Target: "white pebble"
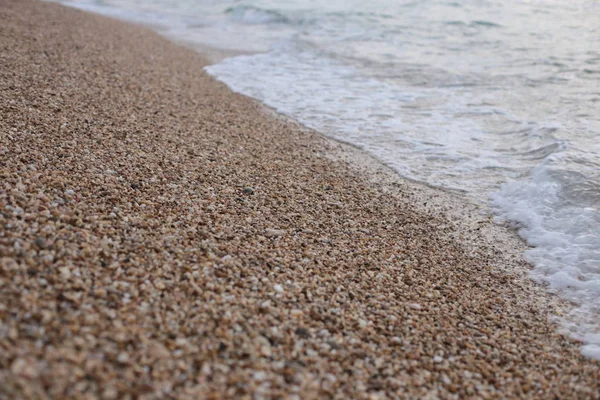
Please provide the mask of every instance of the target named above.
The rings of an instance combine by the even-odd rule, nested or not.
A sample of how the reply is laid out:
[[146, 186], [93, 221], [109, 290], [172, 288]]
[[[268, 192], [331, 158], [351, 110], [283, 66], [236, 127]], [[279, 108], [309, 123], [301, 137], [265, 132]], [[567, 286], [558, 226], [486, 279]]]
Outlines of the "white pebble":
[[265, 380], [267, 376], [265, 372], [263, 371], [255, 371], [253, 375], [254, 380], [259, 381], [261, 381]]
[[123, 352], [124, 353], [120, 353], [117, 358], [117, 361], [121, 363], [127, 363], [129, 359], [129, 358], [128, 354]]
[[267, 228], [265, 231], [265, 236], [270, 237], [279, 237], [284, 235], [286, 231], [282, 230], [274, 229]]

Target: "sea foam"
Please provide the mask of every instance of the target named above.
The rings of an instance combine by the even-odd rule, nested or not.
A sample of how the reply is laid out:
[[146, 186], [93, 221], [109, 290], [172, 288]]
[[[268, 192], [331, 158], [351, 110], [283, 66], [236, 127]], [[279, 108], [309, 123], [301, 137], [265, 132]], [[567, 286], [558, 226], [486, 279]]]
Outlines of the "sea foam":
[[561, 181], [556, 164], [560, 165], [560, 157], [552, 157], [535, 169], [527, 179], [516, 181], [503, 185], [499, 191], [491, 194], [491, 206], [499, 221], [507, 221], [519, 228], [519, 233], [532, 247], [524, 252], [524, 257], [534, 267], [530, 274], [533, 279], [548, 286], [549, 290], [574, 303], [576, 307], [566, 316], [559, 318], [564, 332], [585, 343], [582, 352], [589, 357], [600, 359], [600, 269], [600, 215], [597, 203], [584, 206], [577, 202], [569, 201], [569, 186], [574, 186], [572, 181]]

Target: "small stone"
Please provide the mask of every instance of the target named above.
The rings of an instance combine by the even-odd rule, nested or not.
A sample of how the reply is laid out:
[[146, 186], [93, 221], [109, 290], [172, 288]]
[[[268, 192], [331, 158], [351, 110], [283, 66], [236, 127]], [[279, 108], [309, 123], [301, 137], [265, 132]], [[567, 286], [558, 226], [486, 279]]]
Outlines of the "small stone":
[[248, 187], [246, 188], [244, 188], [244, 193], [250, 195], [254, 194], [254, 190], [252, 188]]
[[69, 268], [67, 267], [61, 267], [58, 269], [61, 276], [64, 280], [68, 280], [71, 276], [71, 272]]
[[35, 367], [33, 363], [21, 358], [19, 358], [13, 362], [11, 366], [11, 370], [15, 375], [19, 375], [24, 377], [30, 379], [36, 378], [38, 375], [38, 371]]
[[13, 326], [14, 327], [9, 328], [8, 332], [8, 336], [10, 339], [15, 340], [19, 337], [19, 333], [17, 329]]
[[37, 237], [34, 242], [35, 246], [36, 246], [40, 249], [45, 249], [46, 245], [45, 240], [41, 237]]
[[265, 236], [270, 237], [280, 237], [284, 235], [285, 233], [285, 231], [276, 229], [267, 228], [265, 231]]
[[318, 332], [319, 336], [324, 337], [329, 337], [330, 335], [330, 334], [329, 330], [325, 329], [323, 329]]
[[446, 375], [445, 374], [441, 376], [443, 377], [441, 378], [443, 383], [447, 385], [451, 385], [452, 383], [451, 379]]
[[293, 309], [290, 311], [290, 315], [294, 317], [299, 317], [303, 315], [303, 311], [298, 309]]
[[311, 336], [307, 329], [300, 327], [295, 330], [295, 334], [300, 337], [305, 339]]
[[154, 281], [154, 285], [158, 290], [162, 291], [166, 289], [166, 285], [165, 284], [162, 280], [158, 279]]
[[170, 353], [166, 347], [159, 343], [155, 343], [150, 347], [149, 352], [149, 354], [156, 359], [166, 359], [170, 357]]
[[129, 357], [127, 353], [123, 352], [118, 355], [117, 360], [120, 363], [124, 364], [128, 362], [129, 361]]
[[420, 304], [416, 303], [411, 303], [407, 305], [409, 306], [408, 307], [414, 310], [421, 310], [422, 308], [422, 306]]
[[256, 340], [259, 344], [260, 354], [265, 357], [269, 357], [272, 355], [272, 351], [271, 346], [268, 340], [261, 336]]
[[112, 387], [106, 387], [103, 392], [102, 394], [102, 398], [108, 400], [116, 399], [118, 396], [118, 392], [116, 388]]
[[284, 288], [281, 285], [277, 284], [273, 286], [273, 289], [278, 293], [282, 293], [284, 292]]
[[44, 203], [48, 203], [50, 200], [44, 193], [40, 191], [37, 196], [38, 199]]
[[253, 379], [257, 381], [263, 381], [266, 379], [267, 375], [264, 371], [257, 371], [253, 373]]
[[271, 305], [271, 301], [269, 300], [267, 300], [265, 301], [260, 304], [260, 308], [264, 309], [268, 309]]
[[443, 362], [443, 358], [440, 356], [434, 356], [433, 361], [435, 362], [433, 363], [438, 363], [438, 364], [442, 362]]

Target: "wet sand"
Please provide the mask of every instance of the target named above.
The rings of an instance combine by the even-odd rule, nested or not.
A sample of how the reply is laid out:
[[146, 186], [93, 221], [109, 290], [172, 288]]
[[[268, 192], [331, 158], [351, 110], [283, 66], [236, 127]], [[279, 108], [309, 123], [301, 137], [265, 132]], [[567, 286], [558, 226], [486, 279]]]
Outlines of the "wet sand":
[[145, 28], [39, 1], [0, 0], [0, 345], [0, 398], [7, 398], [370, 398], [599, 398], [600, 365], [579, 355], [578, 343], [558, 334], [552, 318], [563, 306], [526, 278], [527, 266], [517, 257], [521, 242], [456, 197], [403, 180], [354, 149], [319, 136], [265, 110], [261, 105], [228, 89], [201, 71], [207, 60], [191, 50], [172, 43]]

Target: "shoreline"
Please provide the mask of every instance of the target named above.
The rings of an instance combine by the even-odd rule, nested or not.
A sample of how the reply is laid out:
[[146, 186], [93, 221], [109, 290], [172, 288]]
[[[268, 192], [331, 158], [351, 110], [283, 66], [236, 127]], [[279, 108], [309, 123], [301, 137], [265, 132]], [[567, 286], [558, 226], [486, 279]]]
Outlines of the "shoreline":
[[148, 398], [275, 397], [407, 398], [599, 397], [600, 365], [579, 355], [576, 342], [557, 333], [550, 312], [560, 313], [565, 304], [528, 279], [526, 265], [515, 253], [525, 242], [480, 215], [476, 207], [458, 204], [452, 194], [405, 180], [362, 151], [309, 130], [242, 95], [234, 93], [202, 71], [207, 59], [144, 28], [48, 2], [0, 0], [2, 43], [0, 101], [0, 178], [0, 259], [0, 396], [27, 398], [120, 398], [128, 395]]
[[[318, 136], [326, 143], [326, 149], [321, 155], [335, 163], [341, 163], [358, 175], [364, 177], [373, 189], [418, 205], [419, 211], [431, 215], [443, 215], [447, 220], [448, 225], [455, 231], [454, 239], [463, 246], [468, 247], [475, 258], [493, 259], [495, 268], [517, 279], [511, 283], [520, 287], [526, 295], [527, 303], [535, 304], [544, 311], [555, 331], [574, 341], [579, 342], [567, 333], [563, 333], [563, 328], [558, 320], [578, 306], [555, 293], [549, 292], [543, 284], [534, 281], [530, 275], [533, 266], [523, 259], [524, 251], [531, 248], [515, 229], [506, 224], [493, 223], [493, 214], [486, 204], [481, 204], [462, 193], [449, 190], [406, 178], [399, 174], [395, 170], [367, 152], [349, 143], [344, 142], [307, 127], [290, 117], [279, 112], [255, 99], [248, 97], [250, 101], [257, 102], [268, 116], [279, 119], [293, 126], [300, 131], [309, 132]], [[444, 224], [440, 227], [444, 230], [448, 226]], [[589, 357], [590, 362], [596, 361], [593, 357]]]
[[[454, 239], [462, 245], [470, 248], [475, 257], [494, 259], [496, 268], [518, 279], [521, 289], [527, 293], [528, 302], [535, 303], [546, 312], [557, 333], [563, 329], [558, 321], [553, 319], [566, 315], [576, 307], [573, 303], [555, 293], [549, 292], [543, 284], [534, 281], [530, 275], [533, 266], [523, 259], [523, 252], [532, 247], [519, 235], [517, 230], [506, 223], [500, 224], [493, 222], [493, 214], [487, 204], [480, 204], [475, 200], [460, 192], [434, 186], [402, 176], [375, 156], [350, 143], [342, 141], [304, 125], [290, 116], [283, 114], [254, 98], [232, 91], [258, 105], [267, 117], [279, 120], [293, 127], [300, 132], [317, 136], [326, 146], [321, 151], [320, 156], [337, 163], [341, 163], [356, 174], [365, 178], [373, 190], [416, 204], [420, 212], [431, 215], [443, 215], [455, 232]], [[212, 63], [220, 60], [219, 50], [216, 54], [211, 53], [214, 48], [191, 48]], [[577, 342], [579, 341], [564, 333], [565, 336]], [[226, 84], [215, 79], [229, 89]]]

